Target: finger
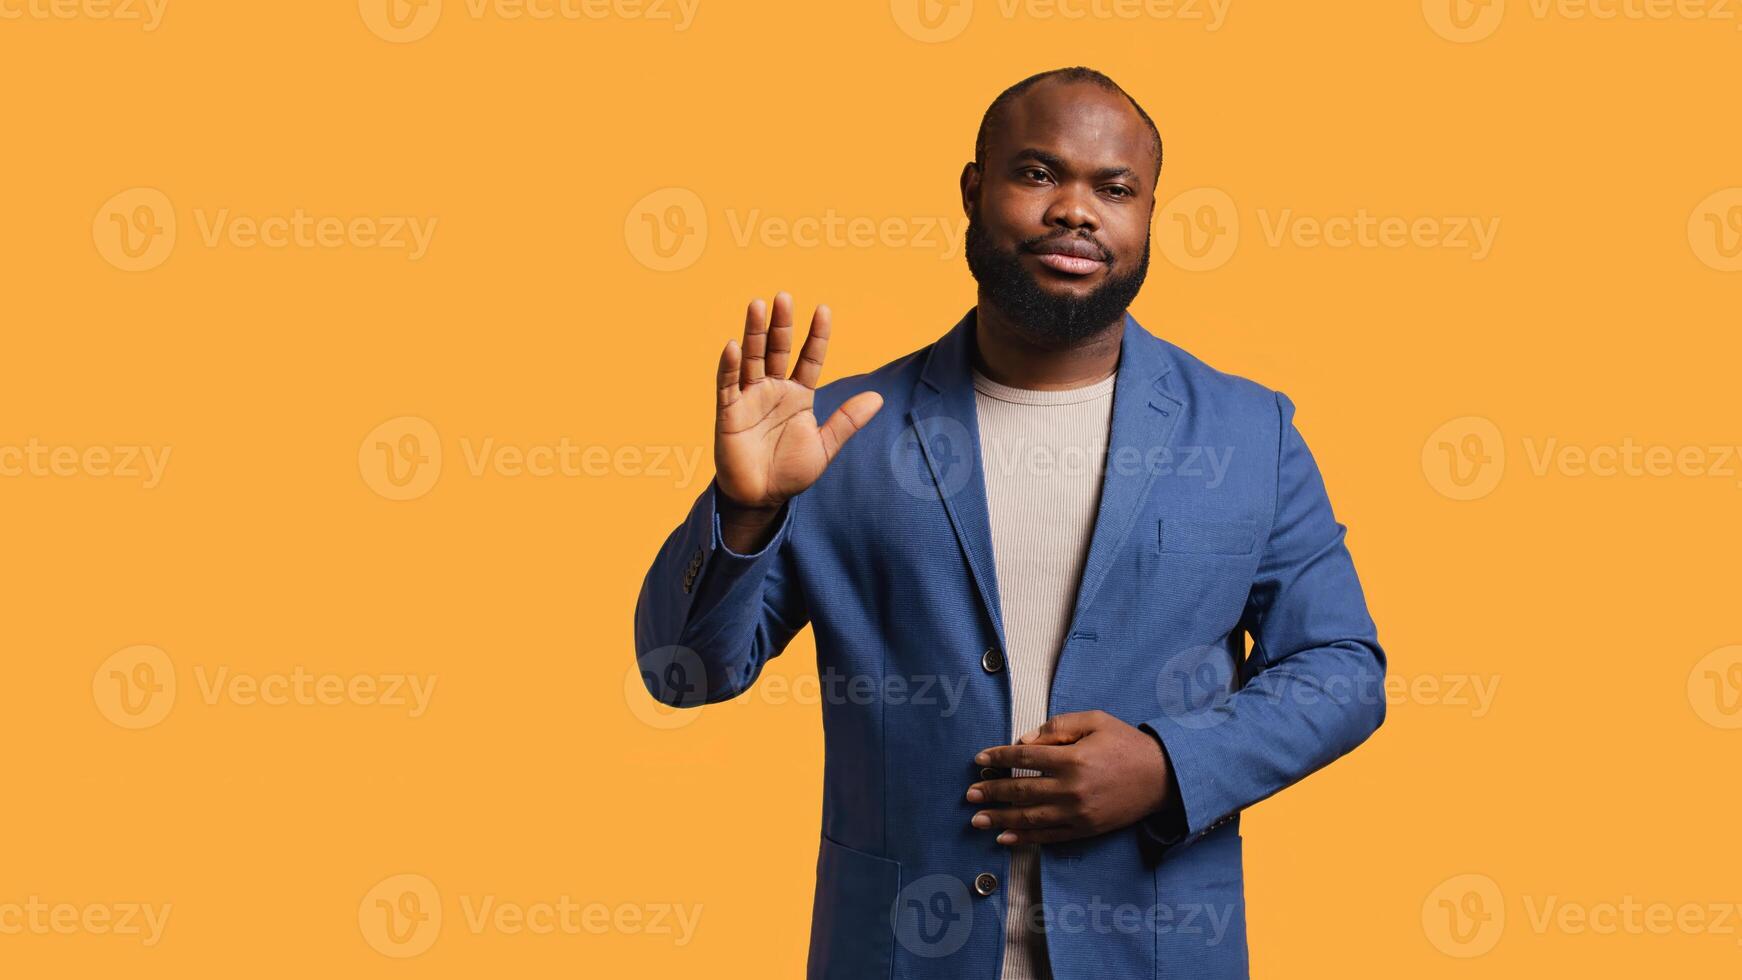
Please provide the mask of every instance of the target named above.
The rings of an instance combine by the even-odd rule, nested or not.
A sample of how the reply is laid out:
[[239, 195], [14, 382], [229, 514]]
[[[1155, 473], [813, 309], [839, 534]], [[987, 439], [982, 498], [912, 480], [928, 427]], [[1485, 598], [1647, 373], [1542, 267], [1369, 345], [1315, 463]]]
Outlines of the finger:
[[774, 310], [769, 332], [765, 366], [767, 377], [774, 379], [785, 379], [792, 345], [793, 325], [792, 309], [793, 301], [789, 293], [783, 291], [776, 294], [774, 301]]
[[728, 339], [719, 360], [717, 382], [718, 407], [724, 409], [736, 402], [738, 395], [738, 382], [741, 357], [736, 339]]
[[1074, 712], [1053, 716], [1035, 729], [1023, 735], [1018, 741], [1022, 743], [1065, 744], [1079, 740], [1097, 728], [1097, 712]]
[[1061, 773], [1070, 771], [1075, 765], [1075, 749], [1071, 746], [1029, 745], [1006, 745], [986, 749], [975, 757], [975, 765], [1021, 769], [1030, 769], [1048, 773]]
[[827, 462], [832, 461], [846, 440], [869, 423], [882, 405], [882, 396], [876, 392], [868, 391], [855, 395], [842, 404], [823, 426], [820, 433]]
[[742, 350], [743, 364], [740, 380], [741, 387], [747, 387], [763, 380], [764, 355], [767, 336], [764, 302], [758, 297], [752, 301], [747, 312]]
[[1048, 777], [1021, 777], [1017, 778], [996, 779], [973, 783], [965, 795], [969, 803], [1035, 804], [1056, 801], [1064, 795], [1064, 786], [1060, 780]]
[[1091, 835], [1073, 827], [1066, 826], [1052, 828], [1015, 830], [1011, 829], [1004, 830], [996, 838], [996, 843], [1012, 846], [1031, 844], [1045, 844], [1079, 839]]
[[792, 373], [792, 380], [814, 389], [818, 384], [827, 348], [832, 320], [832, 311], [825, 305], [819, 305], [814, 313], [806, 340], [799, 354], [798, 361]]
[[971, 826], [981, 829], [1043, 830], [1063, 827], [1069, 823], [1070, 817], [1063, 807], [1052, 805], [1005, 808], [980, 811], [971, 818]]

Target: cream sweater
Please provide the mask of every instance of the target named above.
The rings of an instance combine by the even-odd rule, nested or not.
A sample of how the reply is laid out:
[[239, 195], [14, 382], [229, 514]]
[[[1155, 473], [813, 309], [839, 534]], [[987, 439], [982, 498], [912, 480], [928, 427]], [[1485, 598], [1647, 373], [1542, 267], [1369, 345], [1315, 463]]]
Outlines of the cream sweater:
[[[1110, 425], [1115, 374], [1088, 385], [1064, 390], [1030, 390], [1001, 385], [975, 371], [976, 408], [996, 573], [1006, 645], [1004, 653], [1012, 695], [1012, 740], [1045, 722], [1052, 674], [1069, 625], [1098, 507]], [[1031, 927], [1039, 918], [1032, 906], [1041, 902], [1037, 846], [1014, 847], [1006, 895], [1006, 947], [1001, 980], [1050, 980], [1044, 935]], [[1035, 775], [1034, 771], [1018, 769], [1016, 776]]]

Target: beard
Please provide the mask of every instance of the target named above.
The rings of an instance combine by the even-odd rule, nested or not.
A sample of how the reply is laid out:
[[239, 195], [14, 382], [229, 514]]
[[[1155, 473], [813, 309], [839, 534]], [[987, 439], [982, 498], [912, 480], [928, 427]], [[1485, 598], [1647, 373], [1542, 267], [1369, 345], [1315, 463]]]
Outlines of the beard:
[[986, 300], [997, 308], [1037, 344], [1048, 349], [1070, 348], [1103, 331], [1123, 314], [1145, 281], [1150, 255], [1150, 242], [1147, 232], [1142, 254], [1134, 270], [1120, 277], [1107, 273], [1102, 283], [1086, 296], [1050, 292], [1042, 287], [1021, 259], [1024, 251], [1056, 236], [1044, 236], [1024, 241], [1014, 251], [1000, 251], [989, 239], [977, 216], [970, 216], [965, 238], [965, 254], [970, 269]]

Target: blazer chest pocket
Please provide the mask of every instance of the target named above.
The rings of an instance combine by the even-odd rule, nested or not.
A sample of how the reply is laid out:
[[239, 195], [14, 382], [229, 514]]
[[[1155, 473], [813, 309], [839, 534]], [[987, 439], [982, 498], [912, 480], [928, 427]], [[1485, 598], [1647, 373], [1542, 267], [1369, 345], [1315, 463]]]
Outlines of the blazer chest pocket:
[[1164, 553], [1242, 555], [1250, 555], [1256, 545], [1257, 523], [1252, 520], [1208, 520], [1164, 518], [1158, 521], [1158, 538], [1159, 550]]

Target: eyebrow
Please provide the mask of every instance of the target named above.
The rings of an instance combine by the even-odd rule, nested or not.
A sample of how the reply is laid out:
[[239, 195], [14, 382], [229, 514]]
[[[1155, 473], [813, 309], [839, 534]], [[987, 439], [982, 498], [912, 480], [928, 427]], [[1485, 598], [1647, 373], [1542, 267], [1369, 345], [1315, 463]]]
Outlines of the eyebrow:
[[[1016, 161], [1030, 158], [1054, 170], [1069, 171], [1069, 167], [1063, 159], [1041, 148], [1029, 147], [1017, 152], [1012, 159]], [[1095, 171], [1092, 175], [1096, 180], [1119, 178], [1129, 178], [1135, 181], [1139, 179], [1135, 171], [1128, 167], [1118, 166], [1116, 167], [1105, 167]]]

